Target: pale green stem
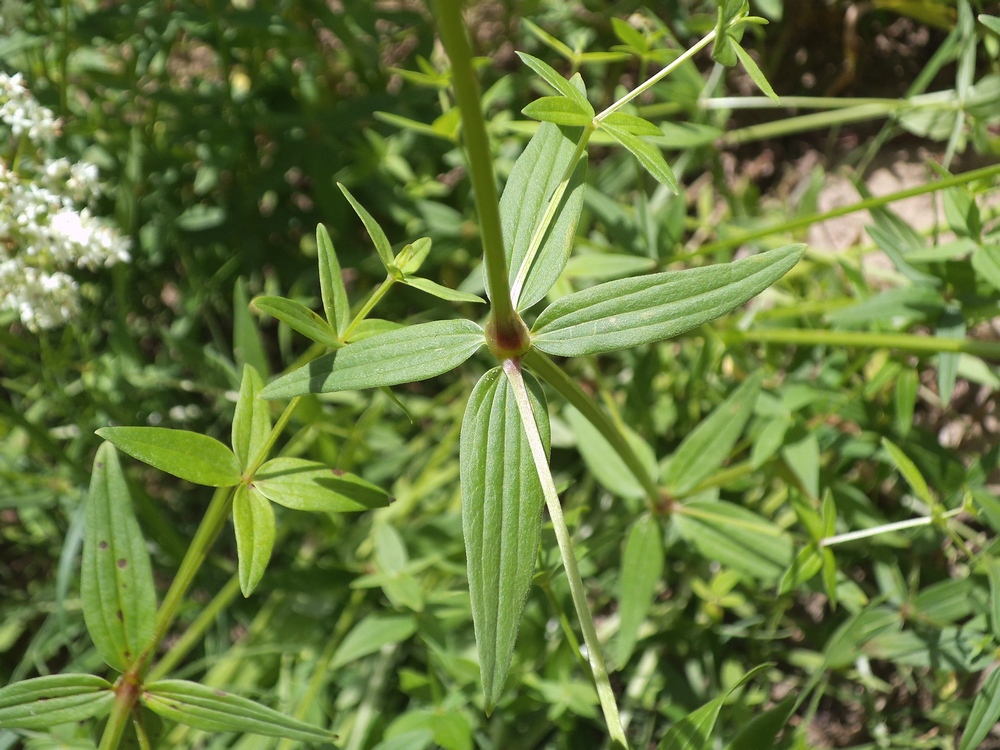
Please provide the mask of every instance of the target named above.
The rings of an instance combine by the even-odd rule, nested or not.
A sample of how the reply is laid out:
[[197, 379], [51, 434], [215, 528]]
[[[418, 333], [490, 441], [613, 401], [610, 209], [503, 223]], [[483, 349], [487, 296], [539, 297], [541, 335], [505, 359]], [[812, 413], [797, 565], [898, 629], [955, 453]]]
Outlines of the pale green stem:
[[472, 63], [472, 52], [466, 33], [461, 0], [435, 0], [440, 38], [451, 64], [452, 85], [460, 112], [469, 170], [479, 222], [487, 284], [494, 318], [502, 329], [515, 324], [517, 317], [511, 300], [507, 264], [499, 213], [498, 197], [491, 150], [481, 106], [480, 90]]
[[958, 508], [943, 513], [938, 516], [929, 516], [917, 518], [881, 525], [867, 529], [841, 534], [821, 539], [819, 543], [821, 547], [828, 547], [842, 543], [871, 537], [883, 534], [931, 524], [954, 517], [964, 512], [965, 508]]
[[648, 471], [624, 434], [607, 414], [582, 390], [575, 380], [571, 378], [545, 354], [534, 348], [524, 355], [523, 361], [554, 388], [590, 422], [610, 444], [645, 490], [651, 508], [659, 510], [660, 493], [655, 479]]
[[879, 333], [799, 329], [755, 329], [747, 331], [726, 330], [719, 335], [725, 343], [752, 342], [798, 345], [880, 348], [894, 349], [921, 354], [954, 353], [963, 353], [991, 359], [1000, 359], [1000, 342], [965, 339], [951, 339], [942, 337], [899, 333]]
[[346, 329], [340, 337], [341, 340], [346, 342], [351, 334], [385, 295], [396, 281], [392, 276], [388, 276], [376, 290], [371, 295]]
[[847, 206], [837, 208], [827, 212], [811, 214], [775, 225], [744, 233], [702, 246], [691, 255], [704, 255], [776, 234], [790, 232], [809, 227], [816, 223], [861, 211], [880, 207], [907, 198], [937, 191], [982, 179], [990, 178], [1000, 173], [1000, 164], [971, 171], [904, 190], [882, 196], [869, 198]]
[[115, 686], [116, 696], [102, 736], [98, 750], [117, 750], [130, 723], [133, 709], [139, 698], [139, 687], [124, 674]]
[[599, 123], [608, 116], [622, 107], [626, 104], [640, 95], [686, 62], [715, 39], [716, 33], [713, 29], [705, 37], [643, 83], [598, 114], [594, 119], [594, 123]]
[[362, 701], [355, 713], [355, 719], [351, 733], [345, 746], [345, 750], [359, 750], [364, 744], [373, 720], [379, 715], [380, 696], [391, 669], [396, 659], [398, 644], [392, 644], [382, 647], [379, 660], [377, 661], [372, 674], [368, 681], [368, 688]]
[[621, 748], [627, 749], [628, 745], [607, 671], [583, 583], [579, 571], [569, 532], [548, 464], [545, 450], [535, 419], [518, 360], [508, 358], [503, 364], [504, 371], [511, 385], [541, 485], [549, 515], [556, 537], [574, 604], [583, 634], [598, 695], [612, 742]]
[[301, 400], [302, 396], [296, 396], [291, 399], [283, 411], [280, 417], [271, 430], [265, 442], [256, 455], [244, 475], [247, 480], [251, 479], [270, 453], [278, 437], [280, 436]]
[[178, 640], [170, 645], [169, 651], [150, 670], [146, 678], [146, 682], [152, 682], [165, 678], [189, 652], [198, 644], [210, 626], [216, 622], [221, 612], [227, 608], [240, 592], [239, 575], [234, 575], [190, 624]]

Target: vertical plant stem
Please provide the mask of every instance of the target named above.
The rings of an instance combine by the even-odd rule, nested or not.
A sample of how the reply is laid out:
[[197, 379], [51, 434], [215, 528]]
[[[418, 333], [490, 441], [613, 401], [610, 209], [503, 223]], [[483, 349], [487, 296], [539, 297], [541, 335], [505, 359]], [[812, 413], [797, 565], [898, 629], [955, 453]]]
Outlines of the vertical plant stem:
[[580, 387], [575, 381], [571, 378], [546, 355], [536, 349], [531, 349], [522, 360], [554, 388], [588, 420], [612, 446], [646, 492], [650, 508], [656, 512], [661, 512], [659, 491], [655, 479], [648, 471], [623, 433], [614, 422]]
[[151, 668], [145, 681], [152, 682], [166, 677], [203, 637], [208, 628], [217, 620], [221, 612], [227, 608], [240, 592], [239, 575], [234, 575], [199, 614], [178, 640], [171, 644], [166, 655]]
[[488, 289], [494, 318], [501, 329], [514, 325], [516, 316], [511, 300], [508, 274], [499, 213], [498, 196], [493, 168], [492, 156], [481, 107], [479, 87], [472, 64], [472, 53], [461, 12], [462, 0], [435, 0], [440, 38], [451, 63], [451, 78], [457, 104], [460, 111], [469, 169], [480, 227]]
[[157, 646], [166, 634], [175, 619], [178, 609], [207, 555], [209, 550], [228, 519], [232, 505], [234, 490], [230, 487], [221, 487], [217, 489], [175, 577], [157, 612], [153, 633], [143, 652], [135, 664], [130, 668], [130, 673], [140, 676], [144, 675]]
[[346, 342], [350, 335], [397, 281], [392, 276], [388, 276], [376, 290], [371, 295], [342, 334], [341, 333], [340, 340]]
[[596, 631], [560, 502], [550, 471], [545, 451], [532, 409], [518, 359], [506, 359], [503, 364], [503, 370], [511, 385], [541, 485], [549, 514], [556, 536], [575, 608], [579, 619], [595, 684], [611, 739], [615, 746], [626, 750], [628, 746]]

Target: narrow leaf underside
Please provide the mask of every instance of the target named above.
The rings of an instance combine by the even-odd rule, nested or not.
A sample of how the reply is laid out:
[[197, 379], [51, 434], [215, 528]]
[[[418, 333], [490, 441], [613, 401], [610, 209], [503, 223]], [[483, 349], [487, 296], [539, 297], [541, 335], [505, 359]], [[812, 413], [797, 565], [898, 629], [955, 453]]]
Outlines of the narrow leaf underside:
[[366, 338], [319, 358], [271, 383], [261, 392], [261, 396], [268, 399], [287, 398], [313, 393], [353, 390], [395, 385], [427, 379], [451, 370], [469, 358], [485, 341], [485, 333], [480, 326], [470, 320], [445, 320], [413, 325]]
[[152, 634], [156, 606], [154, 585], [149, 557], [142, 534], [134, 515], [130, 496], [113, 445], [105, 442], [97, 452], [87, 502], [81, 580], [81, 596], [86, 627], [102, 659], [114, 669], [123, 672], [131, 665]]
[[87, 674], [65, 674], [46, 676], [14, 683], [0, 689], [0, 728], [47, 729], [55, 725], [101, 716], [109, 712], [114, 699], [111, 684], [102, 678]]
[[[566, 133], [572, 133], [550, 123], [542, 123], [516, 162], [506, 183], [500, 203], [501, 222], [511, 279], [515, 278], [528, 252], [534, 232], [550, 198], [559, 184], [576, 150], [576, 141]], [[576, 167], [556, 215], [534, 260], [517, 302], [517, 308], [522, 311], [542, 299], [560, 275], [570, 255], [583, 204], [587, 165], [585, 156]]]
[[[522, 612], [529, 589], [537, 555], [542, 517], [543, 493], [532, 459], [527, 437], [521, 424], [512, 388], [499, 367], [485, 374], [472, 393], [462, 425], [460, 466], [463, 525], [473, 617], [487, 711], [492, 711], [502, 692], [512, 657]], [[547, 413], [536, 382], [531, 380], [532, 405], [544, 443], [548, 444], [549, 430]]]
[[287, 716], [250, 700], [199, 684], [180, 680], [163, 680], [146, 685], [140, 699], [149, 709], [167, 719], [210, 732], [245, 732], [306, 742], [329, 742], [336, 738], [333, 734]]
[[575, 356], [619, 350], [663, 340], [687, 331], [731, 311], [768, 287], [794, 266], [804, 251], [804, 245], [791, 245], [733, 262], [680, 271], [672, 271], [635, 278], [609, 282], [563, 297], [544, 310], [537, 319], [532, 334], [534, 345], [546, 353], [564, 356]]

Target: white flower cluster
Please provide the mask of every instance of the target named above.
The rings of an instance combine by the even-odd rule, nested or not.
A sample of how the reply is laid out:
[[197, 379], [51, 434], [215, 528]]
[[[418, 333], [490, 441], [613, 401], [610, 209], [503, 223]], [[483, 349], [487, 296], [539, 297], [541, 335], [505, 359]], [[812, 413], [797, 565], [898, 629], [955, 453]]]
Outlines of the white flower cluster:
[[[87, 206], [99, 195], [98, 170], [93, 164], [49, 157], [60, 124], [51, 111], [40, 105], [23, 84], [20, 75], [9, 76], [0, 72], [0, 143], [9, 142], [13, 153], [0, 155], [0, 309], [15, 310], [26, 327], [34, 331], [60, 325], [72, 318], [79, 311], [79, 291], [77, 283], [66, 271], [74, 267], [92, 269], [129, 261], [129, 241], [107, 222], [92, 215]], [[4, 138], [3, 130], [9, 131], [9, 138]]]

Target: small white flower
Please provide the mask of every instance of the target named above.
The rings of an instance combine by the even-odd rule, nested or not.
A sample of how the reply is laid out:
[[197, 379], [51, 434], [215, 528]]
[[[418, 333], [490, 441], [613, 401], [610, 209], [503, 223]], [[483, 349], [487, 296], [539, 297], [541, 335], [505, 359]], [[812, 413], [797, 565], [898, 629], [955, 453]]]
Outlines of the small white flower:
[[92, 270], [130, 260], [128, 239], [106, 220], [94, 216], [86, 206], [101, 192], [97, 166], [84, 162], [74, 163], [65, 158], [53, 158], [50, 154], [61, 125], [52, 112], [39, 104], [23, 84], [21, 75], [0, 74], [0, 144], [11, 143], [17, 155], [17, 170], [12, 169], [0, 150], [0, 309], [15, 310], [26, 327], [35, 331], [64, 324], [80, 311], [78, 283], [65, 271], [74, 267]]

